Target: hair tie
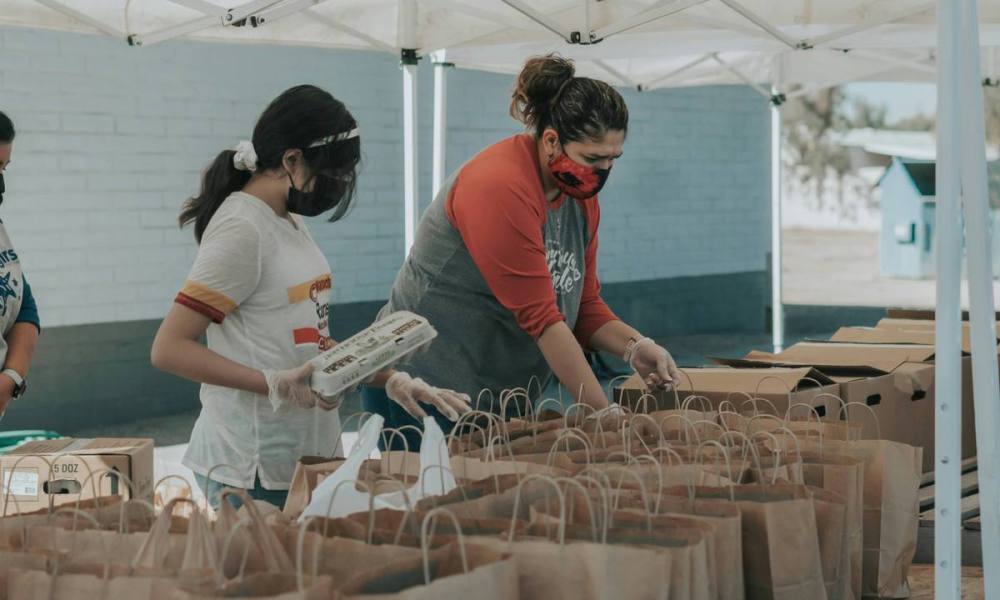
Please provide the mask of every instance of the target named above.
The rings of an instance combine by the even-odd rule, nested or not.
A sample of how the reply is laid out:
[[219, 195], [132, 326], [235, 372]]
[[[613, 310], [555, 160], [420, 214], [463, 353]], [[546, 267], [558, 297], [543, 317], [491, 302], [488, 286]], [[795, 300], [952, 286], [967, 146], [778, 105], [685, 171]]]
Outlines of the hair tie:
[[242, 140], [236, 145], [235, 152], [233, 159], [233, 165], [237, 170], [254, 172], [257, 167], [258, 158], [252, 142], [248, 140]]

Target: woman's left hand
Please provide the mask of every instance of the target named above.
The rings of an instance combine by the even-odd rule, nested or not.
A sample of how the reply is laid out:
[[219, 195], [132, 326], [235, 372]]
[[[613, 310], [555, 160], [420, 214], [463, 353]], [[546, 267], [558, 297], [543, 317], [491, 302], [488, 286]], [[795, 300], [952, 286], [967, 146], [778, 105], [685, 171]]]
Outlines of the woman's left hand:
[[680, 372], [674, 360], [668, 351], [647, 338], [634, 349], [630, 364], [640, 376], [645, 384], [652, 389], [669, 390], [680, 380]]

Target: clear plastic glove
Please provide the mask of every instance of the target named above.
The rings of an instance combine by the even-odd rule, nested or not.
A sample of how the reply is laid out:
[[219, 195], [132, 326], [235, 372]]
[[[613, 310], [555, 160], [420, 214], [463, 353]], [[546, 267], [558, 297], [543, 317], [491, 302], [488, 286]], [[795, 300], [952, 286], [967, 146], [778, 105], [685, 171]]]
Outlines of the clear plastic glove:
[[640, 376], [646, 385], [652, 389], [669, 390], [680, 380], [681, 374], [674, 360], [668, 351], [649, 338], [644, 338], [637, 343], [630, 359], [630, 365]]
[[432, 405], [436, 408], [451, 421], [457, 421], [460, 415], [469, 412], [471, 399], [468, 395], [455, 392], [450, 390], [433, 387], [419, 378], [413, 378], [405, 372], [396, 372], [387, 381], [385, 387], [387, 396], [415, 418], [422, 419], [427, 416], [425, 411], [418, 405], [422, 403]]
[[283, 405], [288, 405], [304, 409], [318, 408], [328, 411], [338, 409], [343, 399], [343, 395], [332, 398], [326, 398], [312, 390], [310, 383], [311, 377], [314, 367], [312, 363], [307, 363], [295, 369], [279, 370], [263, 370], [268, 387], [268, 397], [273, 409], [276, 410]]

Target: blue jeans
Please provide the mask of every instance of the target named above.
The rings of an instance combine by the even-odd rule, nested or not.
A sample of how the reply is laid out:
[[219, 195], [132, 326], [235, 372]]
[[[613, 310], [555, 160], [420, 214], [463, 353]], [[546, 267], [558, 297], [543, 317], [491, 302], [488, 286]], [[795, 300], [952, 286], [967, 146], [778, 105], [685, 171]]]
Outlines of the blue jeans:
[[[423, 428], [422, 422], [412, 417], [398, 404], [390, 399], [383, 388], [367, 387], [362, 387], [362, 406], [364, 411], [379, 415], [384, 418], [383, 429], [397, 429], [406, 425], [412, 425], [422, 432]], [[420, 450], [422, 436], [412, 429], [408, 428], [401, 432], [402, 436], [398, 435], [388, 435], [380, 438], [379, 449], [383, 451], [387, 450], [416, 452]], [[454, 423], [432, 406], [421, 404], [421, 408], [430, 416], [434, 417], [438, 424], [446, 435], [452, 431]], [[405, 445], [400, 437], [407, 439]]]
[[[222, 491], [228, 489], [238, 489], [213, 480], [208, 480], [205, 476], [195, 473], [194, 477], [198, 486], [208, 499], [210, 505], [216, 512], [219, 508]], [[262, 487], [259, 478], [255, 478], [254, 488], [245, 490], [251, 499], [265, 501], [276, 506], [280, 509], [283, 508], [288, 494], [288, 490], [267, 490]], [[242, 502], [237, 496], [228, 496], [228, 499], [234, 508], [238, 510], [242, 506]]]

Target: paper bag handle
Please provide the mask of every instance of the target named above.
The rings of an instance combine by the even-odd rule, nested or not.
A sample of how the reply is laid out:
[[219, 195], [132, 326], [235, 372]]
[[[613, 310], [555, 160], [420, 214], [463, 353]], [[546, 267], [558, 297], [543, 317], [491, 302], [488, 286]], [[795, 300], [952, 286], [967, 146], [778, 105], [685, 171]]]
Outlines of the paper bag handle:
[[436, 524], [439, 515], [444, 515], [451, 519], [456, 531], [459, 549], [464, 573], [469, 574], [469, 567], [464, 538], [459, 521], [454, 514], [448, 509], [439, 507], [431, 510], [424, 517], [421, 528], [421, 547], [423, 558], [423, 568], [425, 585], [431, 585], [429, 550], [430, 538], [433, 534], [432, 530]]
[[560, 518], [557, 533], [561, 545], [565, 545], [565, 531], [566, 509], [565, 498], [555, 478], [549, 476], [538, 474], [530, 474], [520, 481], [515, 491], [514, 507], [512, 512], [511, 523], [508, 535], [508, 542], [511, 546], [514, 541], [514, 534], [516, 529], [517, 519], [521, 503], [521, 497], [524, 484], [530, 481], [542, 481], [551, 484], [555, 490], [560, 504]]

